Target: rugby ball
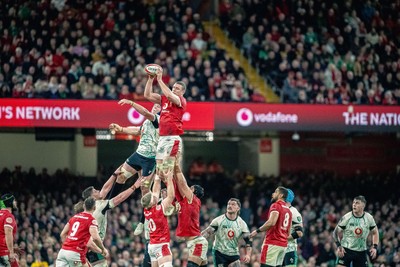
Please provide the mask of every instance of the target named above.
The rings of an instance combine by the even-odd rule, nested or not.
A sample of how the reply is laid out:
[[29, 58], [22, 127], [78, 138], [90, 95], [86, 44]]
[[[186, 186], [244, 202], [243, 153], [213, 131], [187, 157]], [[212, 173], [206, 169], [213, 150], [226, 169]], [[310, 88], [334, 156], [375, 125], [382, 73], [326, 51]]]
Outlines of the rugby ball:
[[157, 64], [147, 64], [144, 69], [147, 74], [152, 75], [156, 75], [156, 74], [159, 69], [163, 69]]

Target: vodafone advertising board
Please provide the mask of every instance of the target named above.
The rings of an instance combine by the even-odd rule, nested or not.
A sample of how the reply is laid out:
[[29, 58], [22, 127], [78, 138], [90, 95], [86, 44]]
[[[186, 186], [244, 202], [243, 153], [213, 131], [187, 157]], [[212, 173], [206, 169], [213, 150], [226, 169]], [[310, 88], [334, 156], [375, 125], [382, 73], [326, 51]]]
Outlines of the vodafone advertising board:
[[400, 106], [357, 106], [335, 105], [305, 105], [283, 104], [225, 104], [223, 103], [215, 106], [215, 120], [216, 128], [220, 129], [265, 130], [290, 130], [313, 131], [371, 131], [394, 132], [400, 131]]
[[[400, 106], [356, 106], [334, 105], [310, 105], [276, 104], [226, 103], [202, 102], [189, 102], [187, 109], [183, 117], [185, 130], [203, 131], [216, 130], [287, 130], [310, 131], [367, 131], [400, 132]], [[141, 125], [145, 118], [127, 105], [119, 106], [117, 101], [85, 100], [56, 100], [24, 99], [0, 99], [0, 127], [57, 127], [94, 128], [105, 129], [112, 122], [124, 125]], [[153, 105], [149, 102], [137, 102], [150, 110]]]
[[[83, 128], [98, 128], [102, 129], [107, 128], [109, 124], [113, 122], [126, 126], [130, 125], [135, 126], [141, 125], [144, 121], [144, 117], [128, 105], [120, 106], [117, 101], [85, 100], [66, 100], [12, 99], [0, 99], [0, 127], [60, 127]], [[214, 130], [214, 112], [213, 107], [206, 103], [190, 103], [183, 117], [185, 130]], [[153, 104], [150, 102], [137, 102], [150, 110]]]

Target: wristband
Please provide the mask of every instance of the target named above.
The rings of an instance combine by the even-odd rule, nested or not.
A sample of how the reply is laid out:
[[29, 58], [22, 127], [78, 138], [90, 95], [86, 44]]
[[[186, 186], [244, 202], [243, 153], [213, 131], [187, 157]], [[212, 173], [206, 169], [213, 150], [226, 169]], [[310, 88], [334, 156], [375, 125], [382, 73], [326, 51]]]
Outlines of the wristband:
[[377, 249], [378, 247], [378, 245], [377, 244], [373, 244], [373, 248]]
[[341, 247], [341, 243], [338, 241], [335, 242], [337, 247]]
[[291, 234], [291, 235], [294, 240], [299, 238], [299, 236], [296, 231]]
[[262, 232], [261, 231], [259, 227], [256, 231], [258, 233]]

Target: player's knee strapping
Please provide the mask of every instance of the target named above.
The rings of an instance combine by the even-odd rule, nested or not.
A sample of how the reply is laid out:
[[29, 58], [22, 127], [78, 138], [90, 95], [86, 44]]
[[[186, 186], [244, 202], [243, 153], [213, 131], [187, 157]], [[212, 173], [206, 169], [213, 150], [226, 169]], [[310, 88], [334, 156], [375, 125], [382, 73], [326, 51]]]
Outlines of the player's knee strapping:
[[120, 169], [125, 178], [127, 178], [127, 179], [131, 177], [132, 177], [133, 174], [127, 170], [123, 167], [120, 168], [122, 169]]

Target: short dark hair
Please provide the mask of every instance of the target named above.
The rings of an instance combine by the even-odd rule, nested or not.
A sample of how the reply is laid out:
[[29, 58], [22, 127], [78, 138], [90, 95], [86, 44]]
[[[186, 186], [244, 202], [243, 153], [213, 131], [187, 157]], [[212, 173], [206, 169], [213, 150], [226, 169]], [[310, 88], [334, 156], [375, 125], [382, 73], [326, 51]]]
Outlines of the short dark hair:
[[241, 203], [239, 199], [235, 198], [231, 198], [227, 201], [229, 202], [232, 201], [236, 202], [240, 209], [241, 207]]
[[187, 87], [186, 88], [186, 84], [182, 81], [178, 81], [175, 83], [181, 85], [184, 92], [185, 92]]
[[84, 199], [88, 199], [86, 198], [91, 197], [93, 192], [94, 188], [93, 186], [90, 186], [86, 188], [82, 193], [82, 198]]
[[353, 199], [355, 200], [358, 200], [362, 202], [366, 205], [367, 202], [365, 197], [361, 195], [357, 196]]
[[194, 191], [193, 190], [194, 195], [196, 195], [200, 200], [204, 195], [204, 191], [203, 187], [202, 187], [199, 185], [193, 185]]
[[84, 208], [86, 211], [90, 211], [94, 209], [96, 201], [93, 197], [89, 197], [85, 199], [84, 204]]
[[286, 201], [288, 195], [288, 191], [287, 188], [283, 187], [284, 186], [280, 186], [276, 189], [278, 189], [279, 193], [283, 195], [283, 200]]

